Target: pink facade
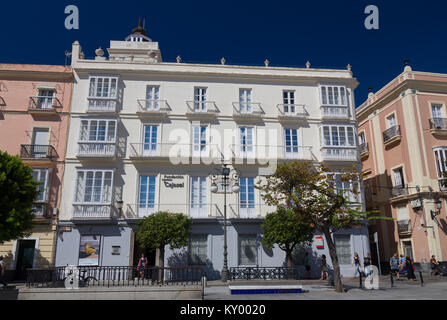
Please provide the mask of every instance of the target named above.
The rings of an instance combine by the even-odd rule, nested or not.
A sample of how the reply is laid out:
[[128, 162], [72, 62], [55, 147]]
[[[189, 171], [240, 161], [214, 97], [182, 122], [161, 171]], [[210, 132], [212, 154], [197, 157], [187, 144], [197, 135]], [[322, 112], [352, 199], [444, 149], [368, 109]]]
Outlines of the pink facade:
[[[36, 179], [43, 183], [41, 194], [36, 205], [36, 225], [34, 233], [38, 233], [39, 245], [38, 252], [41, 256], [42, 265], [52, 264], [54, 257], [53, 251], [54, 233], [56, 223], [61, 191], [61, 183], [63, 176], [72, 93], [73, 79], [71, 67], [57, 66], [0, 64], [0, 151], [6, 151], [12, 155], [18, 155], [25, 163], [33, 168]], [[0, 253], [6, 257], [11, 256], [11, 268], [19, 263], [17, 255], [19, 251], [16, 244], [10, 243], [1, 246]]]
[[382, 216], [392, 217], [395, 221], [381, 221], [372, 226], [370, 232], [379, 234], [379, 248], [382, 261], [387, 261], [394, 252], [412, 256], [415, 261], [430, 260], [431, 255], [435, 255], [438, 260], [447, 260], [447, 226], [446, 205], [447, 189], [443, 184], [443, 174], [446, 170], [447, 140], [447, 75], [413, 72], [408, 65], [404, 72], [375, 94], [370, 93], [368, 100], [356, 110], [359, 124], [360, 143], [365, 143], [361, 153], [366, 190], [367, 208], [379, 210]]

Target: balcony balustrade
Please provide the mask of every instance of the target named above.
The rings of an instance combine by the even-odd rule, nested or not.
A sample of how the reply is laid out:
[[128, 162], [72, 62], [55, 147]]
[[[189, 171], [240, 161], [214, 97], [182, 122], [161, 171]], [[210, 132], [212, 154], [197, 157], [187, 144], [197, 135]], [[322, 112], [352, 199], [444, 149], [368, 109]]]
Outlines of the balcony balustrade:
[[390, 128], [383, 132], [383, 136], [384, 142], [386, 146], [392, 144], [392, 143], [400, 141], [401, 137], [401, 134], [400, 125], [397, 125]]
[[323, 161], [358, 161], [358, 152], [356, 148], [354, 147], [323, 147], [321, 151], [322, 151], [322, 157]]
[[278, 112], [278, 116], [279, 120], [291, 120], [306, 119], [309, 115], [306, 109], [305, 105], [291, 104], [280, 104], [278, 105], [277, 106]]
[[404, 186], [396, 186], [391, 189], [391, 197], [397, 197], [404, 196], [408, 195], [408, 191], [406, 187]]
[[142, 204], [130, 204], [124, 212], [124, 218], [129, 219], [141, 219], [155, 213], [163, 211], [167, 211], [177, 213], [183, 213], [194, 219], [205, 219], [220, 216], [214, 204], [190, 204], [192, 203], [174, 204], [141, 203]]
[[89, 97], [88, 100], [88, 111], [91, 112], [116, 112], [117, 108], [117, 98], [107, 98]]
[[137, 100], [138, 105], [138, 109], [137, 113], [141, 116], [165, 116], [169, 114], [171, 110], [166, 100]]
[[73, 219], [78, 220], [102, 219], [111, 219], [112, 217], [113, 208], [111, 204], [79, 204], [75, 203], [73, 206]]
[[406, 235], [411, 234], [412, 230], [411, 225], [411, 220], [399, 220], [401, 221], [397, 221], [398, 231], [399, 235]]
[[132, 143], [130, 150], [130, 158], [138, 160], [158, 160], [162, 158], [164, 159], [195, 158], [202, 158], [221, 159], [222, 154], [217, 145], [213, 144], [202, 144], [198, 145], [194, 144], [166, 143]]
[[32, 114], [56, 114], [57, 112], [57, 108], [63, 107], [59, 100], [55, 97], [45, 96], [32, 96], [31, 98], [30, 96], [30, 101], [29, 105], [28, 112]]
[[432, 134], [443, 135], [447, 135], [447, 118], [431, 118], [433, 119], [429, 119], [430, 127], [430, 131]]
[[26, 160], [49, 160], [51, 161], [59, 157], [54, 147], [50, 145], [21, 145], [21, 147], [20, 158]]
[[187, 110], [186, 115], [190, 117], [209, 118], [214, 118], [218, 116], [219, 110], [217, 107], [216, 103], [211, 101], [187, 101]]
[[271, 160], [313, 160], [314, 156], [312, 152], [312, 147], [306, 146], [286, 146], [264, 145], [231, 145], [231, 155], [233, 159], [248, 159]]
[[116, 142], [78, 142], [78, 157], [116, 157]]
[[265, 113], [261, 106], [261, 103], [256, 103], [248, 102], [244, 103], [240, 102], [234, 102], [233, 105], [233, 117], [236, 118], [253, 118], [257, 119], [262, 118], [265, 114]]
[[321, 107], [322, 113], [322, 117], [328, 119], [349, 119], [349, 109], [348, 107], [336, 106], [323, 106]]

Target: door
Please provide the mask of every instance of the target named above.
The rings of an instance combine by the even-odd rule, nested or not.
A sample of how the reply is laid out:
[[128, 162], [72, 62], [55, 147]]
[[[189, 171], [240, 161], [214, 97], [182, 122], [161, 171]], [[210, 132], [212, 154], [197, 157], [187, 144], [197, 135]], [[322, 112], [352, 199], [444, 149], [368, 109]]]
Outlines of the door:
[[16, 270], [16, 280], [26, 280], [26, 270], [32, 268], [34, 264], [35, 248], [36, 240], [18, 240], [17, 244], [18, 248]]
[[208, 126], [195, 126], [197, 127], [193, 127], [193, 156], [198, 157], [206, 157], [208, 153], [207, 141], [209, 140], [209, 133], [207, 127]]
[[254, 178], [240, 178], [240, 203], [239, 212], [240, 218], [256, 218], [255, 203], [255, 197]]
[[43, 90], [39, 92], [38, 105], [39, 108], [44, 109], [49, 109], [53, 108], [53, 101], [54, 91], [50, 90]]
[[296, 115], [296, 109], [295, 102], [294, 91], [284, 91], [283, 93], [284, 113], [286, 115]]
[[154, 125], [145, 125], [144, 128], [144, 139], [143, 152], [143, 156], [157, 156], [158, 154], [158, 150], [159, 150], [157, 142], [158, 142], [158, 126]]
[[194, 111], [197, 112], [205, 112], [207, 111], [206, 104], [206, 88], [195, 88], [194, 107]]
[[156, 111], [160, 109], [159, 96], [159, 87], [155, 86], [147, 86], [146, 93], [146, 109], [149, 111]]
[[240, 129], [240, 138], [241, 142], [240, 149], [240, 155], [238, 156], [245, 158], [250, 158], [254, 157], [253, 135], [253, 128], [249, 127], [243, 127], [241, 128]]
[[33, 131], [31, 155], [32, 158], [45, 158], [47, 157], [49, 140], [49, 129], [47, 128], [35, 128]]
[[298, 150], [299, 152], [298, 145], [298, 130], [296, 129], [285, 129], [285, 157], [288, 158], [292, 158], [297, 159], [298, 157]]
[[191, 177], [191, 204], [190, 208], [191, 212], [191, 218], [205, 218], [208, 216], [207, 207], [207, 196], [206, 192], [207, 190], [206, 183], [207, 185], [206, 177]]
[[141, 176], [140, 179], [139, 200], [138, 209], [138, 214], [139, 218], [142, 218], [154, 213], [155, 213], [156, 209], [155, 199], [156, 191], [156, 176]]
[[252, 99], [251, 90], [249, 89], [241, 89], [240, 92], [240, 113], [251, 113], [253, 112], [252, 105]]
[[444, 129], [444, 125], [442, 111], [442, 106], [440, 105], [433, 105], [432, 108], [433, 121], [436, 129]]
[[405, 257], [409, 256], [411, 260], [414, 261], [413, 254], [412, 244], [411, 241], [403, 241], [402, 244], [402, 250]]

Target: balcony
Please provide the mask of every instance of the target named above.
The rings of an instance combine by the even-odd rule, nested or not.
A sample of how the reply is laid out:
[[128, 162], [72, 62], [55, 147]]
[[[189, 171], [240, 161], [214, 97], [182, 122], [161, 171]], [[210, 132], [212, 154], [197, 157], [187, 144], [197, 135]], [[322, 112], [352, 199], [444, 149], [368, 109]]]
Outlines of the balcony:
[[397, 125], [390, 128], [383, 132], [383, 137], [385, 146], [387, 147], [392, 145], [401, 141], [401, 134], [400, 125]]
[[438, 181], [439, 186], [441, 191], [447, 191], [447, 178], [439, 178]]
[[169, 115], [171, 109], [168, 104], [166, 100], [137, 100], [138, 106], [137, 115], [141, 117], [146, 117], [163, 118]]
[[324, 161], [358, 161], [358, 150], [354, 147], [324, 147], [321, 149], [322, 155], [323, 162]]
[[265, 114], [264, 110], [262, 108], [260, 103], [253, 103], [249, 102], [245, 103], [238, 102], [234, 102], [233, 105], [233, 117], [234, 119], [245, 120], [258, 120], [262, 119]]
[[290, 121], [303, 120], [308, 119], [309, 115], [305, 107], [305, 105], [289, 104], [279, 104], [278, 106], [277, 104], [278, 114], [278, 120], [281, 121]]
[[112, 218], [112, 213], [113, 209], [111, 204], [79, 204], [75, 203], [73, 206], [73, 220], [108, 220]]
[[116, 155], [116, 142], [78, 142], [78, 157], [87, 158], [114, 158]]
[[52, 161], [57, 158], [58, 158], [58, 155], [54, 147], [50, 145], [21, 145], [21, 147], [20, 158], [24, 160], [48, 161]]
[[408, 195], [408, 191], [406, 187], [404, 186], [396, 186], [391, 189], [391, 197], [394, 198], [405, 196], [407, 196]]
[[434, 135], [438, 135], [447, 136], [447, 118], [431, 118], [433, 119], [429, 119], [430, 127], [430, 132]]
[[0, 96], [0, 113], [5, 109], [6, 105], [6, 103], [3, 97]]
[[41, 202], [38, 202], [34, 203], [33, 208], [33, 212], [36, 217], [36, 219], [43, 219], [48, 217], [49, 215], [48, 209], [49, 211], [48, 203], [44, 201]]
[[127, 206], [127, 210], [124, 211], [124, 218], [130, 220], [137, 219], [141, 219], [148, 216], [161, 211], [167, 211], [177, 213], [183, 213], [194, 219], [204, 219], [215, 218], [221, 216], [217, 209], [216, 205], [212, 204], [192, 204], [188, 203], [178, 204], [158, 204], [154, 203], [152, 204], [131, 204]]
[[368, 158], [369, 154], [369, 147], [368, 143], [364, 143], [360, 145], [359, 146], [359, 152], [362, 159], [362, 160]]
[[399, 220], [401, 221], [397, 221], [398, 230], [398, 234], [401, 235], [410, 235], [412, 232], [411, 224], [411, 220]]
[[195, 158], [213, 160], [220, 160], [222, 158], [222, 154], [217, 145], [213, 144], [196, 145], [192, 144], [168, 143], [132, 143], [130, 146], [130, 158], [135, 161], [171, 161], [171, 163], [183, 163], [188, 162], [189, 164], [190, 159]]
[[321, 108], [322, 114], [322, 118], [325, 119], [340, 120], [344, 120], [349, 119], [349, 109], [347, 106], [343, 107], [344, 106], [322, 106]]
[[261, 219], [269, 213], [276, 211], [276, 208], [263, 204], [248, 203], [243, 205], [239, 204], [229, 204], [229, 211], [230, 215], [229, 218], [244, 219]]
[[312, 147], [304, 146], [286, 146], [264, 145], [249, 146], [249, 145], [241, 146], [243, 145], [231, 145], [231, 155], [232, 159], [236, 161], [249, 160], [257, 160], [262, 162], [273, 161], [285, 161], [289, 160], [294, 161], [300, 160], [311, 161], [315, 158], [312, 152]]
[[103, 113], [115, 113], [117, 110], [117, 98], [107, 98], [89, 97], [88, 100], [88, 112]]
[[216, 118], [219, 112], [220, 112], [217, 107], [215, 102], [209, 101], [187, 101], [187, 110], [186, 114], [189, 118], [202, 119], [212, 119]]
[[33, 115], [57, 115], [57, 109], [55, 108], [61, 108], [62, 106], [60, 102], [57, 98], [53, 97], [45, 96], [33, 96], [35, 97], [30, 97], [30, 102], [28, 110], [29, 113]]

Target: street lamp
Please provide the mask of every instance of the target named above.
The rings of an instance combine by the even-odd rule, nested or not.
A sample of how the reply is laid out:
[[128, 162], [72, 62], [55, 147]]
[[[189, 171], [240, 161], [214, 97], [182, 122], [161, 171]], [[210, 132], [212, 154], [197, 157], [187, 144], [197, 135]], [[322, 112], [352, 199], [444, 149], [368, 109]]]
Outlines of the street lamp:
[[118, 209], [119, 213], [119, 219], [122, 218], [123, 206], [124, 202], [122, 200], [118, 200], [116, 203], [116, 208]]
[[430, 210], [432, 220], [433, 219], [434, 220], [437, 218], [435, 217], [441, 214], [442, 204], [442, 203], [439, 199], [434, 202], [436, 206], [436, 207], [438, 210], [436, 211]]
[[211, 176], [212, 181], [211, 192], [216, 194], [219, 190], [218, 184], [220, 183], [224, 189], [224, 263], [222, 271], [222, 280], [225, 284], [228, 280], [229, 276], [228, 264], [227, 237], [227, 187], [231, 186], [232, 193], [239, 193], [240, 189], [239, 182], [239, 172], [234, 169], [230, 169], [227, 164], [222, 164], [222, 169], [215, 169]]

